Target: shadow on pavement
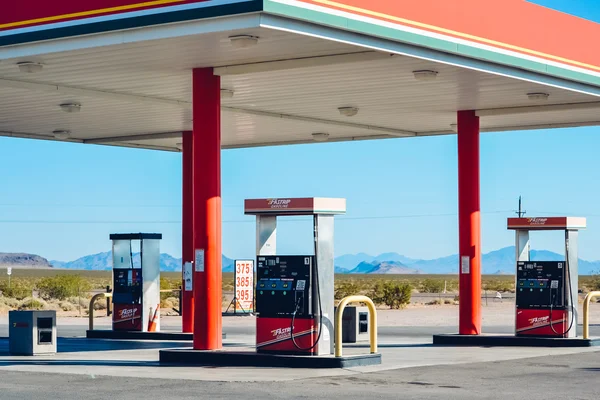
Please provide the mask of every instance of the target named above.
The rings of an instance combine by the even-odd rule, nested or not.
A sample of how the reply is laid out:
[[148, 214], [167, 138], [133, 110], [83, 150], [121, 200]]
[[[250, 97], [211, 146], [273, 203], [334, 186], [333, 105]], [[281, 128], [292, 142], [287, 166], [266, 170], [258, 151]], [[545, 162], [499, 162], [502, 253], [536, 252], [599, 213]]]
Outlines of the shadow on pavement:
[[[171, 348], [192, 348], [191, 342], [187, 341], [149, 341], [127, 340], [88, 339], [86, 338], [58, 338], [57, 345], [57, 353], [87, 352], [104, 351], [137, 350], [170, 349]], [[0, 356], [9, 356], [9, 344], [8, 339], [0, 339]], [[244, 344], [236, 343], [224, 343], [223, 347], [235, 347], [244, 346]]]
[[98, 366], [121, 367], [150, 367], [165, 366], [167, 365], [162, 365], [157, 361], [140, 361], [118, 360], [59, 360], [37, 359], [30, 360], [12, 360], [0, 361], [0, 367], [13, 366], [38, 365], [59, 366]]
[[[378, 343], [377, 346], [379, 348], [418, 348], [433, 347], [433, 343]], [[370, 344], [344, 344], [343, 347], [346, 348], [366, 348], [366, 349], [370, 348]], [[439, 345], [435, 347], [440, 347]]]

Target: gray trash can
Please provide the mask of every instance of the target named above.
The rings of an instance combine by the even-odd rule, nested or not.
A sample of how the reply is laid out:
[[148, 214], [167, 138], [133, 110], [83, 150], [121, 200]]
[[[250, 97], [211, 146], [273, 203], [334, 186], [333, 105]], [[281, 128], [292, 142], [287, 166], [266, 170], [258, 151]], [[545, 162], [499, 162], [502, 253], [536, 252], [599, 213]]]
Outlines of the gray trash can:
[[9, 352], [13, 355], [24, 355], [55, 354], [57, 350], [56, 319], [56, 311], [9, 311]]
[[369, 341], [369, 328], [368, 308], [366, 307], [347, 306], [344, 310], [342, 317], [342, 343], [355, 343], [359, 341]]

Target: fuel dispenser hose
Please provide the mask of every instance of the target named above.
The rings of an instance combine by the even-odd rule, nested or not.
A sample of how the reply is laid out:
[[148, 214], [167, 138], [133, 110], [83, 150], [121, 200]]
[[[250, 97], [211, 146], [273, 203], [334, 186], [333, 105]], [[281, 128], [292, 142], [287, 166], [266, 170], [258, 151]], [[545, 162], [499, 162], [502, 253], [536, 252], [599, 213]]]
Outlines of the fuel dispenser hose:
[[[315, 267], [316, 287], [318, 299], [319, 313], [319, 332], [316, 340], [314, 344], [307, 348], [303, 348], [298, 345], [295, 339], [293, 330], [297, 311], [298, 311], [302, 297], [297, 300], [295, 309], [292, 315], [290, 331], [290, 334], [292, 342], [297, 349], [303, 351], [310, 351], [314, 349], [318, 344], [321, 338], [322, 331], [323, 325], [323, 317], [321, 299], [320, 292], [319, 275], [319, 271], [317, 259], [317, 241], [315, 236], [314, 246], [315, 262]], [[312, 328], [310, 334], [312, 337]]]
[[[292, 315], [290, 331], [291, 340], [296, 348], [302, 351], [309, 351], [314, 349], [318, 344], [320, 340], [322, 332], [323, 321], [323, 317], [321, 301], [320, 292], [319, 278], [318, 271], [318, 266], [315, 260], [315, 264], [316, 286], [318, 299], [319, 311], [319, 332], [316, 340], [314, 344], [307, 348], [300, 347], [297, 343], [295, 339], [293, 330], [297, 311], [298, 311], [302, 297], [300, 297], [296, 303], [295, 309]], [[312, 328], [310, 333], [312, 336]]]
[[[553, 299], [551, 294], [550, 309], [550, 316], [549, 314], [550, 322], [550, 326], [553, 332], [557, 335], [564, 335], [568, 333], [572, 328], [574, 323], [575, 317], [575, 312], [573, 304], [572, 305], [573, 296], [571, 280], [571, 271], [568, 267], [567, 280], [568, 280], [570, 304], [569, 306], [571, 310], [571, 320], [568, 328], [564, 332], [560, 333], [555, 330], [554, 325], [552, 319], [553, 308], [555, 297]], [[552, 293], [552, 291], [549, 292]]]

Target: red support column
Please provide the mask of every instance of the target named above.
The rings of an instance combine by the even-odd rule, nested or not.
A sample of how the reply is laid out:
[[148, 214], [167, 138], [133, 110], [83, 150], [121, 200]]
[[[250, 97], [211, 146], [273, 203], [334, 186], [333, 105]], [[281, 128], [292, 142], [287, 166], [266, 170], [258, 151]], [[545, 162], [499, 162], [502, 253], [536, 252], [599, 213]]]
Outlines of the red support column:
[[479, 120], [474, 111], [458, 111], [458, 186], [459, 224], [459, 333], [465, 335], [477, 335], [481, 333], [481, 251], [480, 228], [480, 185], [479, 162]]
[[[182, 133], [182, 198], [182, 277], [183, 278], [183, 266], [187, 262], [192, 262], [194, 258], [193, 215], [193, 162], [192, 150], [193, 138], [191, 130]], [[182, 332], [187, 333], [193, 332], [194, 310], [193, 295], [193, 291], [185, 291], [185, 280], [182, 278], [182, 303], [180, 306], [182, 317]]]
[[220, 163], [221, 142], [220, 137], [220, 77], [213, 75], [213, 68], [193, 69], [193, 214], [194, 248], [194, 323], [193, 346], [194, 350], [212, 350], [222, 348], [222, 343], [221, 232], [221, 198]]

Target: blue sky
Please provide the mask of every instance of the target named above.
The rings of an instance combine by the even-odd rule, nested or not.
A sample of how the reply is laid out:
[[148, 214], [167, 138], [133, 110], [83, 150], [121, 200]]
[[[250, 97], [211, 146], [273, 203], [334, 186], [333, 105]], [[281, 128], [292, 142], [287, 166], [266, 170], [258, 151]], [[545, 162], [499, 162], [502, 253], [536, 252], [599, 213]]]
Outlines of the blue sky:
[[[243, 199], [259, 197], [294, 197], [307, 196], [344, 197], [348, 199], [348, 214], [336, 222], [336, 255], [363, 252], [374, 254], [393, 251], [415, 258], [434, 258], [457, 253], [457, 205], [456, 136], [451, 136], [232, 150], [224, 150], [222, 159], [223, 199], [223, 251], [229, 257], [252, 257], [254, 252], [254, 218], [243, 216]], [[163, 232], [162, 250], [176, 256], [181, 254], [181, 155], [176, 153], [5, 138], [0, 138], [1, 193], [0, 200], [0, 251], [37, 253], [50, 259], [69, 260], [85, 255], [110, 250], [108, 235], [115, 232]], [[575, 215], [588, 217], [588, 230], [580, 235], [580, 255], [587, 260], [600, 259], [600, 183], [600, 161], [596, 149], [600, 148], [600, 128], [586, 128], [481, 134], [482, 250], [487, 251], [514, 244], [513, 233], [506, 230], [506, 219], [516, 209], [518, 196], [522, 194], [528, 215]], [[278, 246], [282, 253], [305, 253], [311, 250], [309, 219], [282, 220]], [[534, 2], [600, 22], [600, 7], [595, 0], [547, 0]], [[533, 246], [562, 252], [561, 233], [533, 235]]]
[[[457, 253], [457, 203], [456, 136], [450, 136], [230, 150], [224, 150], [222, 159], [224, 253], [230, 257], [252, 257], [254, 252], [254, 218], [243, 216], [243, 198], [263, 197], [329, 196], [348, 198], [348, 214], [336, 223], [336, 254], [363, 252], [374, 254], [391, 251], [418, 258], [433, 258]], [[110, 249], [108, 235], [113, 232], [150, 231], [164, 233], [162, 250], [176, 256], [180, 255], [181, 154], [176, 153], [7, 138], [0, 138], [0, 169], [3, 173], [3, 195], [0, 201], [0, 251], [36, 253], [51, 259], [67, 260]], [[506, 219], [516, 207], [518, 195], [522, 195], [528, 215], [587, 215], [589, 229], [581, 234], [580, 253], [586, 259], [600, 259], [600, 211], [597, 206], [600, 199], [600, 162], [595, 151], [600, 145], [599, 127], [481, 134], [482, 234], [484, 252], [513, 244], [513, 233], [506, 230]], [[279, 246], [282, 254], [310, 252], [310, 221], [294, 218], [281, 222]], [[533, 247], [561, 251], [562, 235], [534, 234]]]
[[597, 0], [531, 0], [530, 2], [554, 9], [560, 11], [598, 22], [600, 22], [600, 5]]

